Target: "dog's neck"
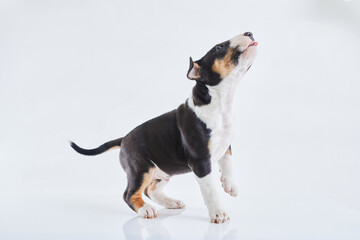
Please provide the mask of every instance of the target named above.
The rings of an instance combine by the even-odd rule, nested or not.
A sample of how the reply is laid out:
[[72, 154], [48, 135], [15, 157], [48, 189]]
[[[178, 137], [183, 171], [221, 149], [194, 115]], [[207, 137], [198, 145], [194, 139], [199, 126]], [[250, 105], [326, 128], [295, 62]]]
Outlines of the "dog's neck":
[[240, 81], [244, 74], [243, 72], [234, 70], [231, 74], [222, 80], [218, 85], [212, 86], [206, 85], [205, 83], [198, 81], [197, 82], [192, 91], [192, 94], [189, 100], [192, 101], [193, 105], [197, 107], [204, 107], [210, 105], [215, 105], [212, 107], [223, 112], [223, 110], [227, 110], [232, 107], [236, 91]]
[[230, 75], [223, 79], [218, 85], [214, 86], [210, 86], [203, 83], [199, 82], [194, 86], [192, 94], [188, 101], [189, 106], [191, 107], [199, 118], [204, 121], [206, 119], [207, 122], [211, 121], [212, 123], [209, 125], [214, 125], [218, 124], [217, 121], [221, 121], [225, 123], [231, 123], [235, 115], [235, 111], [233, 111], [233, 105], [236, 91], [240, 81], [244, 74], [243, 72], [237, 71], [233, 71]]

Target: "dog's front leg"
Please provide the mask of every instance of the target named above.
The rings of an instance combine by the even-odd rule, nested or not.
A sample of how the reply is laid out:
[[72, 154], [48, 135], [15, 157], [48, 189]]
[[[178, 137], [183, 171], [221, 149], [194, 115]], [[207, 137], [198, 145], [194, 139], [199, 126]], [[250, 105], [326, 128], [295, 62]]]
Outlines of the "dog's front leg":
[[206, 207], [207, 206], [210, 219], [211, 223], [223, 223], [231, 219], [226, 212], [221, 206], [219, 195], [214, 180], [213, 171], [211, 171], [211, 164], [209, 160], [209, 163], [204, 166], [200, 166], [193, 170], [195, 174], [203, 196]]
[[232, 158], [231, 147], [230, 145], [228, 149], [222, 158], [218, 162], [221, 175], [220, 179], [222, 183], [222, 186], [225, 192], [230, 194], [232, 196], [236, 197], [238, 193], [237, 185], [236, 185], [234, 179], [233, 181], [232, 166], [232, 162], [231, 164]]

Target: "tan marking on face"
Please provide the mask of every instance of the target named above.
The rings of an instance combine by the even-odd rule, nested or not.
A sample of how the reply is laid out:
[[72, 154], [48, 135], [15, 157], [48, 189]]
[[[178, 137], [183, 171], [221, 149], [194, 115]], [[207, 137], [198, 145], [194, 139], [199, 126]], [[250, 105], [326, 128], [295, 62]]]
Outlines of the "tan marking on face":
[[132, 195], [130, 200], [135, 210], [138, 211], [139, 208], [143, 207], [145, 203], [143, 199], [142, 198], [142, 194], [144, 190], [151, 180], [153, 175], [154, 168], [151, 168], [147, 174], [146, 172], [143, 176], [143, 180], [141, 185], [139, 189]]
[[216, 59], [212, 67], [212, 70], [217, 73], [219, 73], [222, 79], [223, 79], [228, 76], [235, 67], [235, 66], [232, 60], [232, 56], [235, 50], [236, 49], [230, 48], [225, 56], [221, 59]]
[[208, 149], [210, 153], [211, 151], [211, 141], [209, 141], [208, 144]]

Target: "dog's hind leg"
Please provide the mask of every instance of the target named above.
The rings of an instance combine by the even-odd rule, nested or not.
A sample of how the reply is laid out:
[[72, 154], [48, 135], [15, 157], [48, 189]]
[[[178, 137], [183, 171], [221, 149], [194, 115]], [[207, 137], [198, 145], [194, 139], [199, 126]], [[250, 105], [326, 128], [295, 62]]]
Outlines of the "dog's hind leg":
[[158, 204], [170, 209], [177, 209], [184, 208], [185, 204], [180, 200], [173, 199], [166, 196], [162, 191], [164, 187], [168, 182], [169, 178], [165, 179], [152, 179], [152, 180], [145, 190], [145, 195], [147, 196], [153, 201]]
[[145, 202], [142, 197], [142, 194], [147, 185], [151, 182], [154, 168], [149, 168], [148, 171], [135, 172], [127, 173], [128, 180], [128, 184], [123, 196], [126, 203], [143, 218], [154, 218], [158, 216], [156, 208]]

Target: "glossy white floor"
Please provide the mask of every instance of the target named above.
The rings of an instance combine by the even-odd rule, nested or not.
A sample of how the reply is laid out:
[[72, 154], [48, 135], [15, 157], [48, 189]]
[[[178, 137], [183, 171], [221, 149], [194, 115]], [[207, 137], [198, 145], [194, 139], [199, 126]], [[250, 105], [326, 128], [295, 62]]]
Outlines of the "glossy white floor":
[[26, 198], [13, 201], [9, 204], [2, 205], [0, 218], [1, 222], [1, 239], [152, 239], [305, 239], [360, 239], [360, 212], [325, 197], [305, 196], [244, 196], [226, 205], [232, 217], [231, 222], [224, 224], [213, 224], [209, 223], [205, 208], [191, 203], [185, 210], [172, 210], [159, 208], [159, 217], [155, 219], [145, 219], [138, 217], [127, 208], [119, 195], [78, 195], [46, 196], [39, 198]]
[[[355, 0], [271, 0], [255, 1], [221, 0], [87, 1], [76, 0], [42, 1], [24, 1], [0, 0], [0, 239], [265, 239], [360, 239], [360, 124], [360, 2]], [[118, 149], [95, 157], [88, 157], [77, 154], [68, 145], [69, 139], [86, 148], [95, 147], [109, 140], [123, 136], [140, 123], [177, 107], [189, 96], [194, 82], [186, 78], [189, 56], [198, 59], [216, 44], [245, 31], [251, 31], [259, 43], [257, 59], [239, 86], [236, 103], [238, 113], [237, 128], [232, 146], [235, 176], [239, 191], [237, 199], [224, 194], [218, 181], [218, 187], [225, 207], [231, 217], [231, 222], [222, 225], [210, 224], [200, 191], [192, 174], [174, 177], [164, 190], [169, 196], [183, 200], [188, 207], [184, 210], [167, 210], [159, 208], [159, 218], [152, 220], [138, 218], [121, 198], [126, 185], [126, 177], [118, 161]]]

